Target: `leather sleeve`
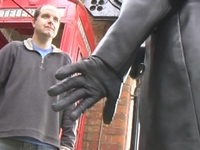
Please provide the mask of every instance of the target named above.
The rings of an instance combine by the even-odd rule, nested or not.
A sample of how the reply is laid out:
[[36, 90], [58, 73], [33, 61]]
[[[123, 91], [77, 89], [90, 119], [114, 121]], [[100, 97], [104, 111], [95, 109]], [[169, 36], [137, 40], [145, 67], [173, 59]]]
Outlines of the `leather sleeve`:
[[95, 50], [92, 55], [101, 59], [105, 63], [115, 70], [121, 79], [122, 79], [127, 72], [130, 67], [132, 63], [132, 59], [134, 59], [136, 51], [149, 35], [156, 26], [156, 24], [160, 21], [170, 12], [171, 8], [171, 3], [167, 0], [124, 0], [121, 9], [120, 14], [118, 18], [114, 24], [110, 27], [106, 34], [102, 39]]

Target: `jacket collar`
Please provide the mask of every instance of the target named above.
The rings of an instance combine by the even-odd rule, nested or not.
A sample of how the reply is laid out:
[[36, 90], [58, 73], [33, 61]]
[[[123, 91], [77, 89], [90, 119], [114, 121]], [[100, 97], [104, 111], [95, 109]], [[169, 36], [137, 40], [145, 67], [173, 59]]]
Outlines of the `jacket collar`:
[[[34, 50], [33, 46], [31, 40], [32, 42], [32, 38], [27, 38], [29, 39], [24, 40], [24, 44], [27, 49], [30, 50]], [[51, 52], [59, 53], [64, 52], [62, 50], [58, 48], [54, 45], [52, 43], [53, 51]]]

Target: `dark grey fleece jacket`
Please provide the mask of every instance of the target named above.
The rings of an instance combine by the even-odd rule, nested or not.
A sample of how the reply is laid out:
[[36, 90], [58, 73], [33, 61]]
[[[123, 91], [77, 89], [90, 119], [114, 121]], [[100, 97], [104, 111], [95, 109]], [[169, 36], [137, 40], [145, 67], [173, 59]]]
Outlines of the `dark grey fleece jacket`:
[[69, 121], [68, 114], [73, 106], [69, 108], [62, 112], [54, 112], [51, 107], [52, 103], [59, 99], [56, 97], [50, 97], [47, 93], [48, 88], [53, 85], [57, 82], [55, 78], [55, 72], [62, 66], [71, 63], [70, 57], [59, 49], [52, 45], [54, 51], [46, 55], [43, 60], [38, 52], [34, 50], [31, 42], [31, 38], [22, 42], [20, 41], [15, 41], [11, 42], [5, 46], [0, 50], [0, 138], [8, 137], [21, 136], [25, 136], [34, 138], [46, 143], [59, 147], [61, 142], [59, 138], [60, 127], [63, 128], [63, 132], [62, 145], [63, 145], [72, 149], [74, 145], [75, 139], [75, 132], [76, 122]]

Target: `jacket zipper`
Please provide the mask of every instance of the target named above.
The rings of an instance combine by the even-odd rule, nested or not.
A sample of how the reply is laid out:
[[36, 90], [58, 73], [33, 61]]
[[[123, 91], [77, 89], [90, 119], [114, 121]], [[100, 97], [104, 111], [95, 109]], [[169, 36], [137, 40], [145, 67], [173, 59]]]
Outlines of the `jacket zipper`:
[[42, 58], [40, 68], [43, 69], [44, 69], [44, 58]]

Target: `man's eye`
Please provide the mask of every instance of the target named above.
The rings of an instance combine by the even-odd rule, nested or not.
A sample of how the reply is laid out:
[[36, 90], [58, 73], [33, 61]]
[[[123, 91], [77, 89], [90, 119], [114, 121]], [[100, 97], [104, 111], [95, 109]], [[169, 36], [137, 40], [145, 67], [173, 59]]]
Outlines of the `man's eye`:
[[49, 18], [49, 15], [43, 15], [43, 18]]
[[58, 18], [54, 18], [54, 21], [57, 22], [58, 22]]

